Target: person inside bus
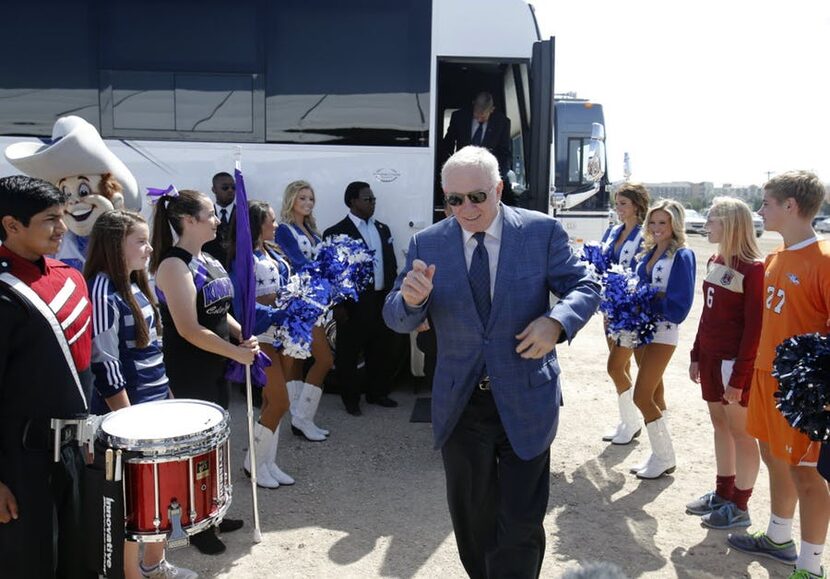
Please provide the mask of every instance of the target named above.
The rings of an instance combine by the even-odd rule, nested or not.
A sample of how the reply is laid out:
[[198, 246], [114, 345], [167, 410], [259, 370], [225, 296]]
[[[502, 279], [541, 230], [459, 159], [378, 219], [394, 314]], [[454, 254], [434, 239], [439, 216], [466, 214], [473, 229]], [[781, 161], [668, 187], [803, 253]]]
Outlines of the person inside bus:
[[228, 249], [230, 226], [234, 217], [235, 203], [235, 183], [233, 178], [228, 172], [221, 172], [214, 175], [212, 181], [212, 191], [215, 197], [214, 210], [219, 222], [215, 238], [207, 242], [202, 249], [221, 263], [225, 269], [228, 269]]
[[324, 239], [343, 234], [363, 242], [369, 249], [374, 250], [374, 284], [361, 292], [357, 301], [348, 301], [335, 307], [334, 314], [337, 325], [335, 364], [343, 402], [348, 413], [354, 416], [360, 416], [360, 390], [357, 378], [358, 357], [361, 349], [364, 353], [368, 381], [366, 399], [367, 403], [389, 408], [398, 406], [397, 402], [388, 396], [394, 371], [393, 363], [395, 358], [389, 347], [396, 342], [382, 319], [383, 302], [393, 285], [398, 271], [390, 228], [373, 218], [376, 205], [376, 198], [368, 182], [356, 181], [347, 185], [343, 199], [350, 212], [345, 218], [325, 231]]
[[512, 160], [511, 127], [510, 119], [495, 108], [492, 94], [488, 92], [479, 92], [470, 106], [466, 106], [453, 112], [447, 132], [442, 141], [442, 164], [455, 152], [468, 145], [480, 146], [486, 148], [496, 157], [499, 167], [499, 173], [504, 184], [502, 194], [502, 202], [508, 205], [515, 205], [515, 200], [507, 174], [511, 167]]
[[[333, 355], [328, 343], [324, 327], [319, 323], [313, 330], [311, 348], [313, 363], [304, 377], [304, 361], [284, 356], [285, 376], [292, 416], [292, 432], [296, 435], [302, 435], [311, 441], [324, 441], [329, 434], [328, 430], [319, 427], [313, 422], [321, 398], [323, 381], [333, 365]], [[293, 270], [297, 271], [316, 257], [321, 239], [313, 213], [315, 202], [315, 192], [307, 181], [299, 180], [288, 184], [285, 190], [280, 215], [280, 223], [276, 230], [275, 241], [287, 257]]]

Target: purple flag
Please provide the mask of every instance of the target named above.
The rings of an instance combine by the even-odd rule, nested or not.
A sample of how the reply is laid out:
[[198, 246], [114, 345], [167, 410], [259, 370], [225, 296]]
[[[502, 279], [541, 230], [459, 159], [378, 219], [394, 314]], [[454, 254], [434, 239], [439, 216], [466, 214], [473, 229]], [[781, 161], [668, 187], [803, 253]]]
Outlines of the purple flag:
[[[256, 286], [252, 238], [250, 227], [247, 196], [241, 171], [237, 168], [234, 173], [236, 189], [236, 226], [235, 257], [232, 267], [232, 274], [236, 284], [234, 295], [234, 312], [242, 329], [242, 336], [246, 339], [252, 336], [254, 328], [256, 300], [255, 288]], [[266, 384], [265, 368], [271, 365], [271, 359], [260, 351], [251, 367], [251, 382], [261, 387]], [[245, 383], [245, 367], [237, 362], [230, 360], [226, 374], [226, 379], [240, 383]]]

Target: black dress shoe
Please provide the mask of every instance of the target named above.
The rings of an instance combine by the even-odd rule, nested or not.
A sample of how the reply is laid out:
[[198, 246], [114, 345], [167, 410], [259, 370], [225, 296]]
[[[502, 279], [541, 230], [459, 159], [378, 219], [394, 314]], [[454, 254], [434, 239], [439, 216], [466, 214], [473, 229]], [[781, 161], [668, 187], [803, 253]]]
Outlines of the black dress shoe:
[[190, 543], [201, 553], [207, 555], [217, 555], [223, 553], [226, 549], [225, 544], [221, 541], [217, 535], [213, 526], [190, 537]]
[[347, 405], [346, 408], [346, 412], [351, 415], [357, 417], [362, 416], [362, 412], [359, 406], [360, 405], [354, 404], [356, 405]]
[[243, 520], [225, 518], [219, 523], [218, 528], [220, 532], [227, 533], [235, 531], [241, 529], [244, 525]]
[[368, 397], [367, 400], [368, 404], [373, 404], [388, 408], [393, 408], [398, 406], [397, 402], [387, 396], [381, 396], [383, 397], [369, 399]]

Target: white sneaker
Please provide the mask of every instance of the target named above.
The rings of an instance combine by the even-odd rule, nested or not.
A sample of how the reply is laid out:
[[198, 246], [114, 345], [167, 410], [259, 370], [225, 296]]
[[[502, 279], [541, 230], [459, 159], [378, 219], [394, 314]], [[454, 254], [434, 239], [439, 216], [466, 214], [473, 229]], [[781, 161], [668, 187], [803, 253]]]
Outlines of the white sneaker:
[[148, 573], [141, 565], [141, 574], [146, 579], [198, 579], [198, 574], [191, 570], [173, 565], [164, 559], [162, 559], [158, 566]]

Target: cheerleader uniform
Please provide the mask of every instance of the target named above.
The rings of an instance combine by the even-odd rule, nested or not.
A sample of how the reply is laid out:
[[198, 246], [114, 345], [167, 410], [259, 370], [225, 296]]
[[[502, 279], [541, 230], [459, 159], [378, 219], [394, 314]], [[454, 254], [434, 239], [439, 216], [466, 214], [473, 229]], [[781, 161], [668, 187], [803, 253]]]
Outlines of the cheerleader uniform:
[[612, 263], [616, 263], [630, 268], [633, 258], [640, 252], [642, 243], [642, 228], [639, 224], [634, 227], [620, 247], [619, 251], [615, 251], [615, 247], [620, 235], [624, 229], [624, 224], [617, 224], [619, 225], [609, 227], [605, 232], [601, 240], [601, 245], [603, 254], [610, 257]]
[[275, 235], [275, 241], [285, 253], [291, 265], [294, 269], [298, 269], [307, 264], [317, 256], [319, 246], [322, 240], [316, 233], [310, 232], [313, 237], [314, 241], [309, 238], [300, 227], [295, 224], [289, 224], [283, 223], [278, 226]]
[[[229, 395], [227, 383], [224, 379], [227, 359], [223, 356], [201, 349], [187, 341], [177, 331], [163, 292], [156, 286], [164, 331], [163, 354], [171, 391], [176, 398], [193, 398], [213, 402], [227, 408]], [[191, 272], [197, 293], [196, 308], [198, 323], [225, 340], [229, 340], [229, 331], [227, 315], [231, 307], [234, 293], [231, 281], [222, 265], [208, 254], [202, 253], [201, 260], [180, 247], [173, 247], [168, 250], [163, 259], [174, 258], [182, 260]]]
[[647, 271], [647, 265], [654, 253], [656, 247], [636, 262], [636, 271], [642, 283], [648, 283], [665, 294], [660, 298], [656, 298], [654, 304], [656, 312], [662, 315], [663, 320], [659, 322], [654, 335], [653, 343], [677, 346], [679, 334], [679, 326], [688, 316], [693, 300], [696, 269], [696, 260], [693, 252], [687, 248], [680, 248], [672, 253], [666, 252], [656, 261], [650, 275]]
[[95, 390], [92, 398], [91, 411], [96, 414], [105, 414], [110, 412], [105, 400], [125, 389], [131, 405], [169, 398], [169, 383], [165, 369], [155, 313], [148, 298], [135, 283], [131, 284], [131, 291], [148, 325], [149, 343], [143, 348], [137, 348], [134, 315], [127, 300], [117, 291], [109, 276], [99, 272], [90, 283], [93, 309], [93, 330], [92, 369], [95, 379]]
[[[259, 297], [266, 295], [279, 293], [280, 288], [287, 282], [290, 275], [290, 267], [286, 259], [272, 249], [267, 247], [262, 250], [254, 251], [254, 260], [256, 284], [255, 295]], [[257, 336], [258, 340], [273, 346], [276, 339], [274, 326], [270, 326], [265, 332]]]
[[750, 262], [738, 261], [734, 268], [725, 265], [722, 258], [712, 256], [707, 265], [707, 275], [703, 283], [704, 304], [697, 334], [691, 354], [691, 361], [699, 364], [702, 398], [708, 402], [721, 402], [725, 386], [743, 390], [740, 405], [747, 405], [757, 349], [760, 337], [763, 306], [764, 266], [760, 261]]

